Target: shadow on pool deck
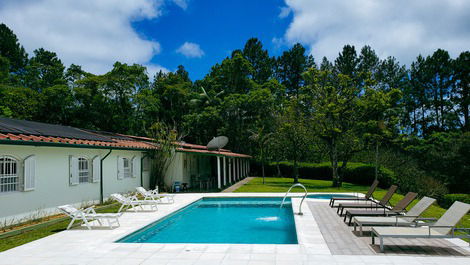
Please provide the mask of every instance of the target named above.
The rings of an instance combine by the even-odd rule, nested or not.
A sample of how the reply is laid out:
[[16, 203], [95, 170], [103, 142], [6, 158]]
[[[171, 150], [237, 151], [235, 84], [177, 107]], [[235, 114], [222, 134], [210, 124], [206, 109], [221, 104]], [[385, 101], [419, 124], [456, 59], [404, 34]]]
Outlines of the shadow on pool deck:
[[353, 226], [349, 227], [337, 213], [335, 209], [329, 207], [328, 203], [314, 202], [308, 202], [309, 207], [332, 254], [335, 255], [408, 255], [439, 256], [470, 256], [470, 252], [457, 246], [446, 240], [442, 239], [385, 239], [385, 252], [381, 253], [378, 245], [371, 245], [371, 238], [369, 233], [364, 233], [364, 236], [360, 237], [353, 233]]

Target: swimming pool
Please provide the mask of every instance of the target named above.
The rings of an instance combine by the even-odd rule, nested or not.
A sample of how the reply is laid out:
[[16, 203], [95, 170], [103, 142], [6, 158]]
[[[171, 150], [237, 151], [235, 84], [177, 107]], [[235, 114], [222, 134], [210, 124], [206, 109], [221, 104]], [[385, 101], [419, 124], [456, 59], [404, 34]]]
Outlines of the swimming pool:
[[272, 197], [268, 198], [264, 197], [206, 198], [199, 200], [172, 214], [149, 225], [117, 241], [128, 243], [200, 243], [265, 244], [298, 244], [292, 206], [290, 199], [280, 209], [281, 198]]
[[333, 197], [349, 198], [353, 198], [356, 197], [356, 196], [344, 194], [310, 194], [312, 195], [308, 195], [307, 198], [320, 199], [329, 200]]

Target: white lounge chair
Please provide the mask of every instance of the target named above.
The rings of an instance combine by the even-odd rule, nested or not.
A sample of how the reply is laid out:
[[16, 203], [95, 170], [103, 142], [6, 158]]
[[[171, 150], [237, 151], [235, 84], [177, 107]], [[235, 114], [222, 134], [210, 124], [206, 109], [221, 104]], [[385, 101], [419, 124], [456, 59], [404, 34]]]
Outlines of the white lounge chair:
[[[467, 214], [470, 209], [470, 204], [468, 204], [456, 201], [444, 214], [438, 221], [432, 224], [425, 224], [428, 226], [410, 227], [372, 227], [372, 244], [375, 244], [375, 237], [378, 237], [380, 244], [380, 251], [384, 252], [384, 246], [383, 242], [384, 238], [470, 238], [470, 228], [455, 228], [460, 219]], [[457, 234], [454, 232], [464, 232], [464, 234]]]
[[136, 213], [137, 211], [137, 207], [138, 207], [142, 210], [146, 210], [142, 207], [145, 205], [149, 205], [150, 206], [152, 210], [157, 211], [158, 209], [157, 207], [158, 201], [154, 200], [140, 200], [135, 196], [131, 196], [127, 197], [123, 195], [116, 193], [110, 195], [111, 197], [112, 198], [122, 204], [118, 211], [119, 212], [120, 212], [124, 209], [125, 211], [132, 207], [132, 208]]
[[[154, 190], [146, 190], [145, 188], [141, 187], [137, 187], [136, 189], [138, 193], [144, 197], [144, 200], [150, 199], [159, 201], [160, 203], [164, 203], [170, 204], [174, 203], [174, 195], [172, 194], [160, 194], [158, 191], [158, 187]], [[167, 201], [165, 202], [163, 201], [164, 198]]]
[[98, 221], [99, 225], [103, 225], [102, 221], [107, 219], [108, 226], [113, 229], [113, 224], [117, 224], [116, 228], [120, 226], [119, 218], [123, 213], [96, 213], [92, 207], [82, 210], [80, 210], [70, 205], [63, 205], [58, 207], [59, 210], [68, 216], [72, 219], [70, 223], [67, 227], [69, 230], [73, 224], [77, 220], [81, 220], [90, 231], [91, 229], [90, 222], [94, 220]]
[[373, 217], [359, 216], [353, 217], [354, 230], [355, 232], [358, 225], [359, 227], [360, 235], [363, 235], [363, 226], [409, 226], [416, 225], [416, 222], [421, 221], [428, 221], [432, 220], [436, 221], [438, 219], [432, 218], [420, 218], [421, 214], [429, 208], [436, 200], [432, 198], [428, 197], [423, 197], [420, 201], [413, 206], [406, 214], [402, 215], [382, 217], [377, 216]]

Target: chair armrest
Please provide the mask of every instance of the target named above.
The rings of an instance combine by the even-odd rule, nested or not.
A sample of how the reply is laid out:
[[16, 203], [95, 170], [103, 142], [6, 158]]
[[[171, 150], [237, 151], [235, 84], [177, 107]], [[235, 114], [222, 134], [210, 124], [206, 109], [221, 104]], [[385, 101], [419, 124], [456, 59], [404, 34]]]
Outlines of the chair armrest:
[[84, 213], [87, 214], [91, 214], [89, 213], [93, 214], [96, 214], [96, 212], [93, 207], [94, 206], [90, 207], [89, 207], [83, 210]]
[[436, 218], [419, 218], [419, 217], [414, 220], [416, 221], [430, 221], [435, 223], [438, 219]]
[[469, 235], [470, 235], [470, 228], [453, 228], [453, 232], [457, 232], [461, 231], [459, 232], [464, 232]]

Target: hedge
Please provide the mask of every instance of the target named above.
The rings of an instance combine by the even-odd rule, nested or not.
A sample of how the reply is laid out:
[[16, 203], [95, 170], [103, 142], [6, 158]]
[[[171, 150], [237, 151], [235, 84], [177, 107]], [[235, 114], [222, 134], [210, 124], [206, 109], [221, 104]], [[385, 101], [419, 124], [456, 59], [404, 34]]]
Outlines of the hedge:
[[[344, 181], [356, 184], [365, 185], [370, 185], [375, 178], [375, 166], [372, 164], [358, 163], [350, 162], [347, 166], [344, 172], [341, 172]], [[307, 163], [301, 162], [298, 166], [300, 178], [309, 179], [332, 180], [332, 169], [329, 162], [317, 163]], [[380, 182], [380, 186], [387, 189], [391, 184], [396, 182], [392, 171], [383, 167], [379, 167], [378, 178]], [[293, 162], [279, 162], [280, 171], [282, 176], [287, 177], [293, 177]], [[265, 176], [277, 176], [277, 163], [272, 163], [265, 166]], [[260, 172], [259, 165], [255, 168]]]
[[443, 197], [439, 202], [440, 205], [444, 208], [448, 208], [456, 201], [458, 201], [470, 204], [470, 194], [447, 194], [443, 196]]

